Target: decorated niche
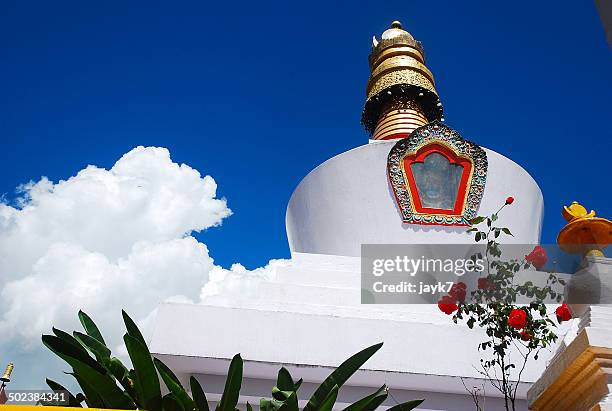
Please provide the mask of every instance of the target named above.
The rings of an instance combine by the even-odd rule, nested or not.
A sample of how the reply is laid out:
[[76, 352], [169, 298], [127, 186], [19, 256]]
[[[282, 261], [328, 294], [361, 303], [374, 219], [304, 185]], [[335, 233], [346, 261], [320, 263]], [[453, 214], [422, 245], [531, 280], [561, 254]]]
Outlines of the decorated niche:
[[485, 151], [477, 145], [462, 138], [460, 134], [438, 121], [434, 121], [413, 131], [409, 137], [399, 140], [390, 151], [387, 164], [388, 176], [404, 223], [415, 224], [448, 225], [469, 225], [469, 220], [477, 216], [477, 212], [483, 195], [486, 181], [488, 161]]

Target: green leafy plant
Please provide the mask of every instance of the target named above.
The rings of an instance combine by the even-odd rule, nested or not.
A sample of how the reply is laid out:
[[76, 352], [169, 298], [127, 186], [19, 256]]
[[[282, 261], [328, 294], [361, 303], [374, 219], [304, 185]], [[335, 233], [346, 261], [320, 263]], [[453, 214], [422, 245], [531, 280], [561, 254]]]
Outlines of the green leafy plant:
[[[513, 236], [509, 228], [496, 226], [498, 214], [515, 200], [509, 196], [503, 206], [489, 217], [476, 217], [470, 221], [471, 225], [467, 232], [474, 233], [475, 241], [484, 243], [486, 247], [484, 259], [485, 263], [485, 277], [478, 279], [478, 288], [471, 293], [470, 299], [466, 300], [466, 286], [463, 282], [455, 283], [447, 296], [442, 297], [438, 304], [440, 310], [449, 315], [453, 315], [452, 319], [456, 323], [462, 319], [470, 329], [477, 326], [483, 329], [487, 337], [478, 346], [479, 351], [492, 351], [492, 358], [481, 360], [479, 372], [504, 396], [504, 405], [506, 410], [515, 410], [517, 390], [527, 363], [532, 359], [537, 361], [540, 350], [549, 346], [557, 340], [556, 325], [547, 311], [546, 301], [562, 301], [563, 295], [555, 292], [555, 284], [566, 284], [552, 272], [548, 272], [546, 283], [541, 287], [530, 281], [520, 284], [515, 283], [515, 274], [522, 269], [535, 268], [541, 271], [548, 259], [545, 249], [538, 245], [522, 260], [503, 261], [499, 240], [501, 236]], [[571, 319], [571, 315], [565, 303], [554, 311], [558, 322]], [[511, 358], [510, 353], [512, 346], [520, 358], [517, 362]], [[476, 393], [469, 391], [475, 401], [477, 410], [481, 410]], [[517, 304], [518, 297], [526, 298], [530, 304]], [[472, 259], [482, 259], [483, 255], [473, 255]]]
[[[79, 311], [78, 316], [85, 332], [74, 331], [72, 335], [56, 328], [52, 329], [54, 335], [43, 335], [42, 340], [44, 345], [66, 362], [73, 369], [69, 374], [75, 378], [83, 393], [75, 395], [70, 392], [68, 406], [82, 407], [84, 402], [88, 407], [123, 409], [145, 409], [149, 411], [209, 411], [209, 406], [203, 389], [193, 376], [190, 380], [190, 388], [193, 395], [192, 399], [175, 374], [160, 360], [152, 356], [140, 331], [132, 319], [123, 310], [122, 315], [127, 332], [123, 337], [133, 368], [129, 370], [118, 358], [113, 357], [94, 321], [85, 312]], [[236, 407], [242, 380], [242, 359], [238, 353], [231, 361], [224, 391], [217, 407], [218, 411], [233, 411]], [[67, 391], [62, 385], [47, 378], [47, 383], [53, 391]], [[168, 390], [168, 394], [162, 395], [160, 384], [160, 376]]]
[[[96, 324], [86, 313], [79, 311], [78, 316], [85, 332], [75, 331], [71, 334], [55, 328], [52, 335], [42, 335], [43, 344], [67, 363], [72, 370], [69, 374], [75, 378], [83, 393], [73, 395], [57, 382], [47, 379], [47, 383], [53, 391], [68, 391], [68, 406], [123, 409], [144, 409], [148, 411], [209, 411], [210, 407], [204, 391], [195, 377], [191, 377], [189, 383], [190, 395], [174, 373], [160, 360], [152, 356], [140, 331], [132, 319], [123, 311], [123, 320], [127, 331], [123, 338], [133, 367], [129, 369], [117, 358], [113, 356]], [[336, 401], [339, 388], [381, 347], [381, 343], [367, 348], [352, 356], [331, 373], [314, 392], [303, 411], [330, 411]], [[298, 411], [298, 390], [303, 380], [295, 382], [286, 368], [281, 368], [271, 399], [261, 399], [260, 409], [264, 411]], [[230, 364], [222, 397], [216, 406], [216, 411], [233, 411], [237, 409], [243, 374], [243, 361], [238, 353], [233, 358]], [[377, 391], [347, 407], [347, 411], [365, 411], [374, 410], [387, 399], [388, 389], [384, 384]], [[424, 401], [415, 400], [393, 406], [392, 411], [410, 411]], [[160, 377], [169, 392], [162, 396]], [[251, 405], [247, 403], [247, 409], [252, 410]], [[50, 402], [44, 405], [58, 405]]]
[[[362, 350], [345, 361], [322, 382], [309, 399], [302, 411], [330, 411], [335, 404], [340, 387], [373, 355], [384, 345], [380, 343]], [[295, 382], [287, 369], [283, 367], [278, 373], [276, 385], [272, 390], [272, 398], [260, 400], [260, 410], [265, 411], [299, 411], [297, 392], [302, 383], [301, 379]], [[344, 411], [368, 411], [377, 409], [388, 397], [388, 388], [384, 385], [373, 393], [346, 407]], [[424, 401], [420, 399], [398, 404], [388, 409], [394, 411], [408, 411], [415, 408]], [[246, 408], [251, 409], [250, 405]]]

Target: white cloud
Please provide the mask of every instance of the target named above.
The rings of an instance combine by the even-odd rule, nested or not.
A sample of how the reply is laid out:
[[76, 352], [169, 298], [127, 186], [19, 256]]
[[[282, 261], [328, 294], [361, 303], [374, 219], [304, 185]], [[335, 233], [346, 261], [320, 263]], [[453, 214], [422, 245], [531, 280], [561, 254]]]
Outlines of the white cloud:
[[229, 270], [218, 266], [214, 267], [209, 274], [209, 280], [202, 289], [200, 295], [200, 301], [202, 301], [219, 306], [239, 306], [241, 302], [250, 300], [259, 294], [259, 287], [262, 281], [269, 281], [273, 279], [276, 273], [276, 268], [289, 265], [289, 260], [270, 260], [266, 266], [252, 270], [248, 270], [239, 263], [233, 264]]
[[[67, 180], [54, 183], [45, 178], [19, 187], [22, 195], [15, 206], [0, 203], [0, 296], [4, 309], [0, 316], [0, 352], [3, 345], [12, 353], [41, 349], [40, 335], [50, 330], [51, 324], [69, 330], [77, 327], [76, 313], [80, 308], [91, 314], [114, 346], [119, 347], [123, 330], [120, 311], [124, 307], [146, 330], [152, 323], [156, 306], [163, 301], [199, 302], [201, 298], [216, 298], [226, 302], [271, 276], [274, 268], [283, 262], [273, 261], [265, 268], [249, 271], [237, 263], [229, 271], [214, 265], [206, 245], [197, 241], [191, 234], [220, 224], [231, 212], [224, 199], [216, 198], [217, 185], [211, 176], [202, 177], [198, 171], [186, 165], [173, 163], [166, 148], [138, 147], [125, 154], [110, 170], [89, 166]], [[26, 381], [26, 386], [43, 383], [39, 381]]]

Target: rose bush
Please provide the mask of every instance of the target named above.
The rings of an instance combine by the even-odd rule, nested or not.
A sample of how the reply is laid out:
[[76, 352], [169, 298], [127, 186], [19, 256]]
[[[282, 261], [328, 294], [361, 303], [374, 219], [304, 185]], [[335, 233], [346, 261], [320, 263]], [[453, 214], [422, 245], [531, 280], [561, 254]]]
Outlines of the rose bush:
[[[550, 318], [545, 301], [550, 300], [561, 302], [564, 297], [553, 289], [557, 285], [565, 285], [564, 281], [549, 272], [544, 287], [536, 286], [530, 281], [520, 284], [515, 284], [515, 274], [522, 269], [534, 268], [540, 270], [547, 264], [548, 257], [544, 248], [537, 245], [522, 261], [516, 260], [502, 261], [498, 238], [503, 235], [513, 236], [508, 228], [495, 226], [499, 213], [514, 202], [514, 197], [508, 197], [497, 212], [488, 217], [476, 217], [470, 221], [471, 225], [467, 232], [474, 234], [476, 242], [482, 242], [486, 245], [484, 277], [478, 279], [477, 289], [470, 292], [469, 302], [466, 299], [468, 290], [464, 283], [456, 283], [451, 289], [439, 302], [438, 306], [446, 315], [451, 315], [454, 322], [465, 321], [468, 327], [472, 328], [476, 325], [485, 330], [486, 340], [479, 344], [478, 350], [492, 350], [493, 356], [481, 359], [481, 372], [503, 396], [506, 411], [515, 410], [516, 393], [521, 381], [522, 373], [528, 361], [537, 359], [540, 350], [551, 346], [557, 339], [555, 332], [556, 323]], [[571, 312], [565, 303], [554, 311], [559, 323], [571, 319]], [[531, 303], [519, 306], [516, 301], [518, 296], [528, 299]], [[476, 393], [469, 391], [479, 410]], [[514, 358], [520, 353], [520, 360], [517, 367]], [[482, 224], [487, 224], [485, 229], [478, 228]], [[471, 258], [482, 258], [481, 254]], [[517, 374], [511, 375], [515, 368]], [[510, 347], [517, 347], [511, 352]]]

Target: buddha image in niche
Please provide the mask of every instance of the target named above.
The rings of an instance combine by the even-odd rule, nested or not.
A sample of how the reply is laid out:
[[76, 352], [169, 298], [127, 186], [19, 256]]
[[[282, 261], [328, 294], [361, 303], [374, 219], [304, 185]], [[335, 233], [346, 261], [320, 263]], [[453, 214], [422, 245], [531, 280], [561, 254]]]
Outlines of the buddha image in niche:
[[456, 164], [451, 164], [449, 160], [442, 154], [435, 152], [426, 156], [424, 162], [411, 163], [411, 168], [417, 188], [422, 208], [431, 208], [449, 210], [453, 210], [455, 206], [460, 182], [463, 171], [463, 166]]

